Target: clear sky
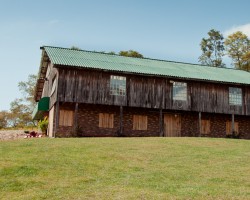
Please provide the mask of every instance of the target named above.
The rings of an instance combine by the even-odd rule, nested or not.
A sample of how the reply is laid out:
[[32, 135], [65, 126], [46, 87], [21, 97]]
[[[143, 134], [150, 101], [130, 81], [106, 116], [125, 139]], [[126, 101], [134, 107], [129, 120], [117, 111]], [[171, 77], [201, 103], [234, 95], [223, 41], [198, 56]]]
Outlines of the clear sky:
[[19, 81], [26, 81], [29, 74], [37, 74], [39, 69], [41, 54], [40, 46], [47, 45], [52, 46], [67, 47], [76, 46], [82, 49], [88, 50], [105, 51], [116, 51], [132, 49], [138, 51], [146, 57], [185, 62], [197, 63], [201, 52], [199, 45], [202, 37], [206, 37], [207, 32], [213, 28], [218, 30], [226, 34], [236, 30], [241, 30], [250, 36], [250, 0], [150, 0], [49, 0], [44, 0], [40, 1], [30, 0], [0, 0], [0, 67], [1, 71], [0, 86], [0, 110], [7, 110], [11, 101], [21, 96], [17, 86]]

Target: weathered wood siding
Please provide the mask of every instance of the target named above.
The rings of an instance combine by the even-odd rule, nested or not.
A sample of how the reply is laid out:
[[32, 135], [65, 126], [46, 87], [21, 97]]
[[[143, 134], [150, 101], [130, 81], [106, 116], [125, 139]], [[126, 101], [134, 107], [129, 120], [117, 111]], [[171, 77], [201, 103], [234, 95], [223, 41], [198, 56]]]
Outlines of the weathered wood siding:
[[[150, 77], [146, 78], [141, 76], [127, 76], [127, 104], [128, 106], [137, 107], [158, 108], [164, 108], [165, 101], [166, 95], [168, 96], [166, 93], [166, 79], [158, 78], [154, 78]], [[169, 98], [167, 96], [167, 102]]]
[[52, 95], [51, 93], [53, 81], [54, 79], [57, 82], [58, 80], [58, 69], [53, 67], [53, 64], [51, 63], [49, 63], [46, 75], [47, 80], [44, 83], [42, 95], [42, 97], [50, 97], [50, 108], [52, 108], [57, 99], [57, 84], [55, 90]]
[[[211, 83], [197, 82], [192, 82], [188, 84], [190, 88], [191, 94], [191, 109], [192, 111], [205, 112], [222, 113], [226, 113], [233, 114], [231, 113], [240, 114], [244, 114], [244, 105], [242, 106], [230, 106], [229, 103], [229, 87], [237, 87], [232, 85], [218, 84]], [[243, 92], [243, 100], [244, 98], [244, 90], [242, 90]]]
[[110, 95], [110, 90], [109, 86], [110, 78], [110, 74], [106, 73], [78, 70], [74, 70], [60, 69], [59, 72], [60, 75], [58, 88], [59, 90], [59, 101], [64, 102], [68, 102], [91, 103], [97, 104], [116, 105], [126, 105], [126, 96], [118, 96]]
[[246, 115], [250, 115], [250, 86], [248, 87], [244, 87], [243, 94], [244, 92], [244, 105], [245, 103], [244, 108]]
[[[202, 112], [219, 113], [245, 115], [245, 114], [250, 115], [250, 88], [243, 86], [238, 86], [216, 83], [209, 83], [203, 82], [160, 77], [153, 77], [139, 76], [128, 74], [127, 75], [100, 71], [62, 68], [60, 66], [59, 70], [58, 93], [59, 102], [72, 102], [98, 104], [111, 105], [119, 105], [132, 107], [155, 108], [160, 109], [192, 111]], [[110, 75], [120, 75], [126, 77], [126, 96], [118, 96], [110, 95], [110, 88], [109, 84], [110, 80]], [[187, 101], [172, 101], [172, 81], [187, 82]], [[243, 106], [229, 106], [229, 87], [238, 87], [242, 88], [243, 98]]]

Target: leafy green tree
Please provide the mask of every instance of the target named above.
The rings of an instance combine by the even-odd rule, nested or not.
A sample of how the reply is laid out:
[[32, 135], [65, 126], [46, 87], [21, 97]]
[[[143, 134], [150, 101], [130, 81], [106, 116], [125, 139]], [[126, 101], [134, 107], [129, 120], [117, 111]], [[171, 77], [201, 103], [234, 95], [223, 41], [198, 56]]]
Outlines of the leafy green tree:
[[239, 31], [230, 35], [226, 38], [225, 43], [227, 54], [232, 60], [234, 62], [232, 63], [236, 69], [240, 69], [244, 70], [244, 63], [246, 59], [244, 56], [246, 57], [248, 52], [250, 51], [250, 42], [247, 36], [241, 32]]
[[243, 60], [242, 67], [243, 70], [248, 71], [250, 72], [250, 51], [247, 52], [247, 53], [243, 55], [242, 60]]
[[10, 107], [10, 112], [8, 116], [8, 122], [10, 126], [15, 127], [22, 127], [30, 125], [31, 123], [34, 125], [32, 121], [31, 113], [32, 115], [32, 113], [30, 109], [29, 105], [24, 104], [23, 99], [15, 99], [15, 100], [11, 102]]
[[32, 113], [35, 107], [36, 103], [34, 99], [35, 89], [37, 79], [37, 75], [29, 75], [27, 81], [22, 81], [18, 83], [19, 90], [23, 93], [23, 98], [16, 99], [10, 103], [10, 112], [6, 112], [4, 116], [5, 116], [4, 119], [0, 120], [4, 126], [21, 127], [27, 126], [32, 124], [35, 125], [35, 122], [33, 122], [32, 117]]
[[8, 117], [9, 113], [6, 111], [0, 111], [0, 129], [5, 128], [8, 126]]
[[26, 81], [22, 81], [18, 83], [19, 90], [22, 92], [24, 98], [23, 99], [23, 104], [24, 102], [29, 105], [29, 111], [32, 112], [34, 110], [36, 103], [34, 99], [35, 92], [35, 88], [37, 80], [37, 75], [32, 74], [28, 76], [28, 80]]
[[138, 52], [133, 50], [128, 50], [130, 51], [120, 51], [119, 54], [120, 56], [133, 57], [139, 58], [143, 58], [143, 55]]
[[209, 38], [202, 38], [200, 45], [202, 51], [202, 55], [199, 58], [199, 62], [202, 64], [217, 67], [223, 67], [226, 65], [222, 62], [222, 58], [224, 55], [224, 38], [222, 34], [220, 32], [213, 29], [211, 29], [208, 33]]
[[111, 55], [115, 55], [117, 54], [113, 51], [109, 51], [111, 52], [109, 52], [107, 53]]

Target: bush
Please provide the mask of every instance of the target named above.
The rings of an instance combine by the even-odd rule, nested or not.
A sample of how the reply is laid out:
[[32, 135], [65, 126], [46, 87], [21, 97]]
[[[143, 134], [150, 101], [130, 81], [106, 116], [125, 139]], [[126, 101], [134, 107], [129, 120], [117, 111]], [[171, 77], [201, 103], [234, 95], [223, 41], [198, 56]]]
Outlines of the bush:
[[38, 124], [38, 126], [42, 132], [42, 133], [46, 133], [47, 132], [48, 124], [49, 123], [48, 120], [47, 116], [45, 117], [44, 118], [44, 119], [39, 121]]

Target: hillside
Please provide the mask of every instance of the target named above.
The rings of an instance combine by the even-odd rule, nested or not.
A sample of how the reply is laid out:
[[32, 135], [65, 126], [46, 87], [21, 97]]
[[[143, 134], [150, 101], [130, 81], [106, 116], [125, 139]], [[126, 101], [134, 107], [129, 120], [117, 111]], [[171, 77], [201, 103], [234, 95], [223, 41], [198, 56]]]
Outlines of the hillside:
[[250, 199], [250, 141], [243, 140], [221, 139], [191, 138], [91, 138], [47, 139], [35, 139], [8, 141], [0, 141], [0, 199], [170, 199]]

